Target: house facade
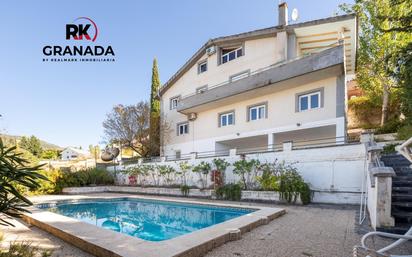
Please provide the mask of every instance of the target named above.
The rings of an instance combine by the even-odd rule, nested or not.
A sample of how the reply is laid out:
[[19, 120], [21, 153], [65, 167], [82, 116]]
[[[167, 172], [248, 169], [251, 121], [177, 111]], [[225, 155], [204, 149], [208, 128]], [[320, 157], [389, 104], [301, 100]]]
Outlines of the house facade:
[[64, 160], [71, 160], [84, 159], [90, 157], [90, 153], [88, 151], [84, 151], [84, 150], [72, 147], [66, 147], [61, 153], [61, 159]]
[[160, 89], [161, 111], [162, 124], [167, 124], [168, 128], [162, 131], [162, 155], [175, 157], [195, 152], [226, 152], [233, 148], [239, 151], [250, 149], [274, 149], [284, 142], [289, 141], [296, 142], [311, 141], [344, 143], [346, 139], [347, 89], [346, 83], [355, 71], [357, 36], [357, 17], [351, 14], [300, 23], [288, 24], [288, 12], [286, 2], [279, 5], [279, 24], [273, 27], [209, 40]]

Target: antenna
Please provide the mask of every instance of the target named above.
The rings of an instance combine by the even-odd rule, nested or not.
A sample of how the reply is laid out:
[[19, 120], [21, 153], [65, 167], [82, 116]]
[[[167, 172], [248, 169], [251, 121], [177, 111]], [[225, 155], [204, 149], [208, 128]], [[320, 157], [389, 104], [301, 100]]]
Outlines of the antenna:
[[299, 14], [297, 9], [295, 7], [292, 11], [292, 12], [291, 16], [293, 21], [297, 21], [299, 17]]

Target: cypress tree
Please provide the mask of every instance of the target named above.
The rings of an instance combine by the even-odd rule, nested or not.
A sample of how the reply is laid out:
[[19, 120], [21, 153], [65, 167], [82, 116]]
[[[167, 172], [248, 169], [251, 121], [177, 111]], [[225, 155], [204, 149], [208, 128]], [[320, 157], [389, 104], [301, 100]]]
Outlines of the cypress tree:
[[158, 91], [160, 87], [160, 81], [157, 62], [157, 60], [155, 57], [153, 61], [152, 74], [151, 96], [150, 99], [150, 152], [152, 156], [158, 156], [160, 153], [160, 102], [157, 96]]

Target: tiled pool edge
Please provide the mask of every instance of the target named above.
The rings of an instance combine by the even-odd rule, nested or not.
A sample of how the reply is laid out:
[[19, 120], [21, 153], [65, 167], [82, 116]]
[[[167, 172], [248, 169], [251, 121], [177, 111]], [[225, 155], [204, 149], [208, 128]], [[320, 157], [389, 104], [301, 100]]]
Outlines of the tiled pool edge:
[[[145, 257], [159, 256], [170, 257], [192, 257], [201, 255], [227, 242], [239, 239], [241, 235], [284, 214], [285, 210], [277, 208], [257, 207], [253, 206], [257, 211], [246, 215], [181, 236], [169, 240], [158, 242], [152, 242], [108, 230], [57, 214], [38, 209], [33, 207], [31, 214], [25, 214], [23, 218], [27, 223], [34, 225], [85, 251], [97, 256], [119, 256], [130, 257], [134, 256]], [[242, 205], [210, 203], [182, 200], [169, 200], [173, 202], [189, 203], [231, 207], [240, 208], [246, 208]], [[122, 196], [111, 196], [103, 199], [109, 199], [122, 198]], [[134, 198], [151, 199], [147, 197], [127, 196], [129, 198]], [[103, 197], [92, 197], [90, 199], [100, 199]], [[168, 200], [161, 199], [163, 202]]]

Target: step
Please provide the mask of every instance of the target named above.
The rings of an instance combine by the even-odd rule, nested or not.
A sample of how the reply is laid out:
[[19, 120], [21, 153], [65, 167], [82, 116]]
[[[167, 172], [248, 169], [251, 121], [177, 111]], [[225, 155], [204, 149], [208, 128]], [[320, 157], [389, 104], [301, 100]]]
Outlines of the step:
[[407, 208], [412, 208], [412, 202], [396, 202], [398, 201], [394, 202], [396, 201], [392, 202], [392, 206], [396, 207]]
[[377, 227], [377, 231], [385, 232], [390, 233], [401, 234], [405, 234], [409, 229], [412, 225], [412, 224], [404, 223], [398, 223], [397, 225], [396, 223], [394, 227], [378, 228]]
[[404, 193], [412, 195], [412, 186], [395, 186], [397, 187], [392, 187], [392, 192], [400, 193]]
[[394, 170], [395, 172], [399, 172], [409, 174], [407, 173], [412, 173], [412, 168], [408, 167], [395, 167]]
[[397, 202], [412, 202], [412, 196], [411, 194], [399, 193], [396, 193], [392, 194], [392, 201]]
[[412, 176], [408, 175], [407, 176], [403, 175], [404, 176], [397, 176], [393, 177], [393, 181], [412, 181]]
[[395, 187], [406, 187], [404, 186], [408, 187], [412, 186], [412, 180], [402, 180], [396, 181], [398, 180], [393, 180], [392, 182], [392, 186]]
[[396, 217], [405, 218], [412, 218], [412, 212], [403, 211], [397, 210], [392, 210], [392, 216]]

